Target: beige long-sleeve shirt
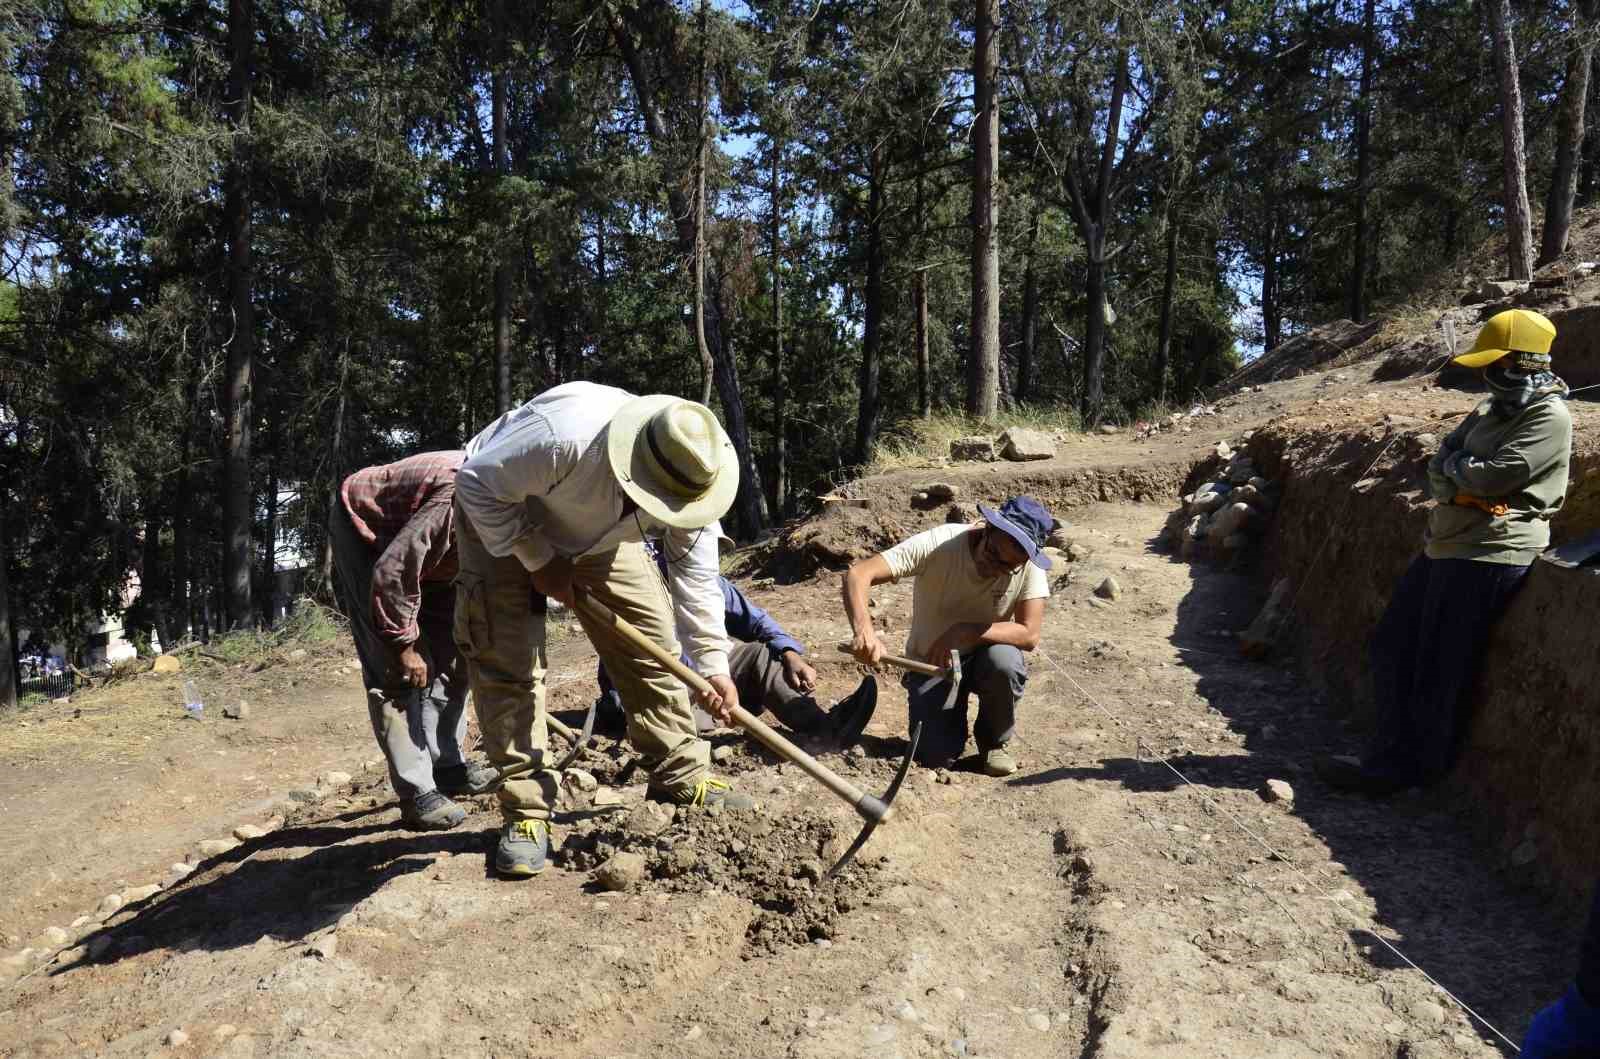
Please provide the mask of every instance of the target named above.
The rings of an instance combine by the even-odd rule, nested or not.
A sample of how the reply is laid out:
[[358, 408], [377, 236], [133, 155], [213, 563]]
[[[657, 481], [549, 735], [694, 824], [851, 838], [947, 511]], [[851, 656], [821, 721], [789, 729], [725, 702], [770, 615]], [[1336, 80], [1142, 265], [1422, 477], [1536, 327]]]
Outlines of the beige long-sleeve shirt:
[[539, 570], [558, 556], [573, 559], [647, 537], [661, 538], [671, 558], [667, 576], [679, 639], [697, 670], [707, 676], [729, 674], [718, 555], [719, 523], [688, 531], [666, 526], [637, 509], [624, 517], [625, 494], [611, 469], [607, 455], [607, 427], [618, 410], [635, 396], [619, 389], [577, 381], [548, 390], [491, 423], [466, 446], [467, 458], [457, 475], [456, 489], [463, 508], [491, 555], [515, 555], [529, 571]]

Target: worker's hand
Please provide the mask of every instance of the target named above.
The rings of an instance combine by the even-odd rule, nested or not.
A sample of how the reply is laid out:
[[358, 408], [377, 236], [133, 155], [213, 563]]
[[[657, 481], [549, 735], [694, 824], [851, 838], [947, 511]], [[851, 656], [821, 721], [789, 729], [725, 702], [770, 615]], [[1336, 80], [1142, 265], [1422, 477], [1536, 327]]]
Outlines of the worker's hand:
[[558, 556], [542, 567], [531, 574], [531, 580], [536, 591], [549, 598], [557, 600], [569, 608], [575, 604], [575, 598], [572, 580], [573, 568], [570, 559]]
[[850, 646], [850, 651], [857, 661], [869, 665], [878, 665], [887, 652], [875, 629], [869, 626], [867, 629], [854, 631]]
[[409, 686], [419, 688], [426, 687], [428, 682], [428, 665], [424, 657], [418, 652], [415, 643], [405, 645], [400, 651], [397, 659], [402, 681]]
[[783, 652], [782, 659], [785, 680], [792, 689], [803, 694], [810, 694], [816, 689], [818, 672], [797, 652], [790, 649]]
[[926, 661], [942, 669], [948, 669], [952, 663], [952, 654], [959, 652], [958, 627], [953, 626], [933, 641], [927, 652]]
[[693, 696], [695, 704], [710, 714], [721, 724], [729, 726], [733, 724], [731, 713], [732, 709], [740, 704], [737, 690], [729, 675], [722, 674], [708, 677], [707, 681], [711, 686], [711, 693], [696, 691]]

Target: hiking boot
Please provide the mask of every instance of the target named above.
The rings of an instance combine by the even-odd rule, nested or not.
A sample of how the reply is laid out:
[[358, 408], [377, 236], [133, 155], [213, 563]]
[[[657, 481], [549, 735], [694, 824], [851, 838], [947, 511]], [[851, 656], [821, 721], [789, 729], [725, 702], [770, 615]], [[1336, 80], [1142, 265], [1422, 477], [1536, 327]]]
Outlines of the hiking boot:
[[500, 785], [498, 771], [479, 764], [468, 762], [460, 765], [443, 767], [435, 770], [435, 778], [438, 790], [444, 794], [452, 796], [473, 796], [489, 793]]
[[467, 814], [465, 810], [435, 789], [401, 802], [401, 821], [409, 829], [421, 831], [445, 831], [453, 829], [465, 820]]
[[867, 675], [849, 696], [835, 704], [828, 716], [833, 728], [832, 737], [839, 750], [844, 750], [856, 745], [873, 715], [877, 701], [877, 684], [873, 675]]
[[647, 788], [647, 800], [682, 806], [720, 807], [731, 810], [759, 808], [759, 803], [749, 796], [734, 791], [726, 780], [707, 775], [691, 787], [675, 791], [668, 791], [652, 785]]
[[505, 824], [497, 845], [495, 863], [496, 870], [502, 877], [527, 878], [539, 874], [547, 867], [550, 849], [550, 828], [547, 820], [516, 820]]
[[1013, 756], [1002, 746], [981, 752], [978, 761], [979, 770], [988, 776], [997, 777], [1009, 776], [1017, 771], [1018, 765]]

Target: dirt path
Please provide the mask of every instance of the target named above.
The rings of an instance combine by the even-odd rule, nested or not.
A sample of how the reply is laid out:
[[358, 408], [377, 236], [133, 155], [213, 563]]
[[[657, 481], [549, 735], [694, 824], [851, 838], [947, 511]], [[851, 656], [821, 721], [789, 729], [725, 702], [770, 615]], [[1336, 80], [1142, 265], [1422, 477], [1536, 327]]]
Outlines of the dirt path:
[[[1357, 740], [1327, 720], [1291, 669], [1238, 660], [1230, 636], [1255, 613], [1258, 588], [1245, 574], [1176, 563], [1152, 549], [1165, 504], [1092, 502], [1061, 513], [1092, 554], [1058, 576], [1019, 725], [1020, 774], [1008, 780], [913, 770], [894, 825], [882, 828], [852, 870], [831, 884], [816, 878], [856, 823], [804, 777], [728, 736], [728, 770], [764, 800], [761, 813], [660, 817], [641, 807], [642, 783], [623, 790], [620, 811], [597, 813], [576, 799], [557, 824], [560, 864], [532, 883], [492, 880], [484, 856], [496, 817], [485, 799], [459, 832], [424, 837], [400, 831], [383, 779], [358, 764], [375, 756], [342, 647], [277, 670], [278, 687], [255, 689], [277, 719], [245, 736], [171, 719], [166, 687], [153, 689], [147, 729], [126, 731], [102, 783], [78, 783], [89, 752], [53, 735], [86, 719], [44, 721], [52, 739], [0, 749], [0, 760], [36, 762], [0, 781], [7, 840], [5, 928], [20, 943], [91, 908], [107, 889], [153, 881], [170, 861], [335, 766], [357, 779], [292, 813], [285, 828], [203, 862], [188, 878], [70, 939], [84, 943], [0, 992], [0, 1054], [153, 1054], [180, 1028], [184, 1053], [225, 1055], [912, 1056], [1487, 1056], [1497, 1052], [1483, 1031], [1361, 930], [1370, 925], [1515, 1038], [1568, 972], [1574, 924], [1550, 912], [1472, 846], [1450, 806], [1419, 796], [1386, 806], [1332, 793], [1309, 774], [1313, 755]], [[859, 674], [828, 647], [844, 634], [835, 576], [751, 592], [814, 648], [828, 699], [846, 694]], [[903, 746], [904, 699], [889, 679], [863, 751], [827, 759], [863, 786], [882, 789]], [[586, 869], [619, 847], [645, 856], [645, 878], [626, 893], [598, 892]], [[890, 586], [876, 608], [898, 639], [909, 621], [909, 587]], [[590, 653], [580, 636], [555, 647], [555, 673], [582, 678]], [[1294, 785], [1293, 805], [1267, 803], [1256, 791], [1271, 777]], [[591, 692], [581, 678], [555, 692], [557, 708], [576, 708]], [[1115, 605], [1091, 604], [1091, 589], [1110, 574], [1123, 588]], [[606, 741], [587, 766], [603, 778], [615, 774], [618, 755]], [[120, 841], [108, 842], [92, 824], [109, 818]], [[1165, 755], [1195, 786], [1185, 785], [1153, 755]], [[19, 812], [65, 826], [25, 826]], [[1289, 858], [1277, 861], [1240, 824]]]

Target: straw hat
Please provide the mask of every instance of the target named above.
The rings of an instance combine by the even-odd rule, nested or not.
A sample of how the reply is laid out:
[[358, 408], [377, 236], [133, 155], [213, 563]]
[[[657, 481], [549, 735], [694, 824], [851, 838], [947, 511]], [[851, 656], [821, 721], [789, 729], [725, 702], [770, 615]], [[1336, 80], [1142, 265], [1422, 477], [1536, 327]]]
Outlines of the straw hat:
[[608, 456], [612, 470], [627, 495], [648, 515], [669, 526], [685, 529], [701, 528], [721, 518], [731, 506], [739, 485], [739, 466], [733, 446], [714, 414], [702, 404], [666, 395], [637, 396], [616, 412], [608, 426]]

